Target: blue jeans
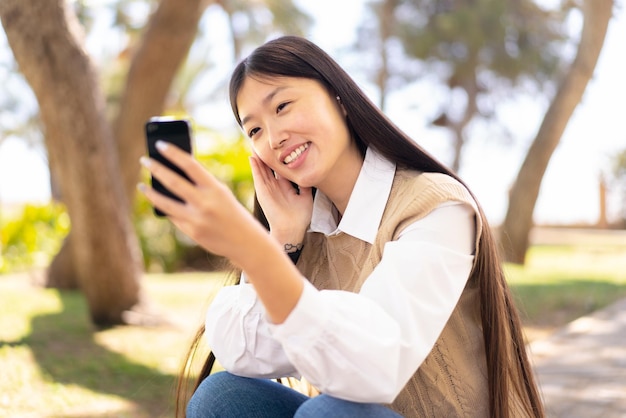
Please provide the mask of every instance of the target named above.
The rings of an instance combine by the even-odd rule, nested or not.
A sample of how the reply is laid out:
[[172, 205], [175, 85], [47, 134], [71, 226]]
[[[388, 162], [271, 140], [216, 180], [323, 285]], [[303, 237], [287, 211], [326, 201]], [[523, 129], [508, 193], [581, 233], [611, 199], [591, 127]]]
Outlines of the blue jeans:
[[402, 418], [397, 413], [379, 404], [359, 403], [342, 400], [326, 395], [310, 398], [290, 388], [270, 380], [245, 378], [233, 375], [227, 372], [219, 372], [207, 377], [196, 390], [187, 406], [187, 418], [316, 418], [320, 417], [329, 418]]

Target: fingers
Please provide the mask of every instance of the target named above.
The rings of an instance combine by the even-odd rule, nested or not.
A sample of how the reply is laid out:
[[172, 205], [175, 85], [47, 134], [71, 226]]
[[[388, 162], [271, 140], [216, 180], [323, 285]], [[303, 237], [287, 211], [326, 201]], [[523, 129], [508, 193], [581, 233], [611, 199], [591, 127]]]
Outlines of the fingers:
[[159, 162], [155, 160], [145, 157], [141, 157], [140, 162], [144, 167], [148, 169], [153, 176], [168, 189], [182, 198], [184, 194], [188, 194], [193, 188], [193, 184], [185, 178]]
[[144, 184], [139, 184], [137, 187], [141, 193], [143, 193], [153, 206], [157, 208], [168, 216], [172, 216], [174, 213], [178, 213], [185, 209], [185, 204], [179, 201], [170, 198], [158, 192], [152, 188]]
[[204, 167], [189, 153], [180, 149], [176, 146], [164, 141], [157, 141], [156, 146], [160, 154], [162, 155], [183, 171], [190, 178], [192, 182], [198, 185], [212, 184], [214, 179], [208, 173]]
[[262, 182], [266, 184], [271, 181], [276, 179], [274, 172], [264, 163], [256, 156], [249, 157], [254, 183], [260, 183]]
[[[153, 177], [159, 180], [162, 185], [185, 201], [189, 198], [189, 191], [185, 192], [185, 188], [192, 188], [193, 186], [189, 181], [158, 162], [142, 156], [140, 163], [149, 170]], [[185, 203], [173, 199], [163, 194], [144, 184], [139, 184], [138, 188], [154, 206], [169, 216], [185, 208]]]
[[270, 168], [257, 156], [251, 156], [250, 161], [255, 188], [258, 192], [260, 187], [265, 187], [268, 191], [275, 190], [272, 188], [276, 187], [283, 193], [295, 193], [295, 190], [288, 179], [281, 177]]
[[190, 181], [157, 161], [146, 157], [140, 158], [140, 163], [150, 171], [151, 175], [155, 177], [165, 187], [181, 198], [184, 202], [181, 202], [166, 196], [143, 184], [138, 185], [138, 189], [144, 194], [153, 205], [168, 215], [181, 214], [186, 207], [185, 202], [193, 203], [199, 199], [199, 194], [196, 184], [200, 183], [207, 184], [211, 182], [211, 176], [204, 169], [190, 154], [179, 149], [175, 146], [159, 141], [157, 144], [160, 153], [180, 168], [192, 180]]

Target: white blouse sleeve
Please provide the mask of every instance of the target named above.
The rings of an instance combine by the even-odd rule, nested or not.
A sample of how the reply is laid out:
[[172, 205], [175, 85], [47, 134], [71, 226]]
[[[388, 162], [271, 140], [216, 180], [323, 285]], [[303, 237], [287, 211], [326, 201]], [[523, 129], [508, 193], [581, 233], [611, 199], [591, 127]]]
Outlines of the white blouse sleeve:
[[266, 318], [265, 311], [252, 285], [241, 282], [243, 284], [221, 288], [207, 311], [205, 323], [205, 338], [220, 364], [231, 373], [243, 376], [265, 378], [292, 377], [301, 377], [286, 356], [281, 344], [271, 336]]
[[398, 240], [386, 243], [381, 261], [367, 280], [359, 293], [327, 290], [319, 291], [307, 282], [299, 302], [283, 324], [274, 325], [267, 322], [263, 308], [249, 284], [222, 289], [207, 312], [207, 338], [221, 364], [232, 373], [256, 377], [303, 376], [323, 393], [358, 402], [392, 402], [429, 353], [457, 303], [472, 268], [474, 240], [474, 209], [464, 204], [446, 204], [438, 208], [425, 218], [409, 226]]

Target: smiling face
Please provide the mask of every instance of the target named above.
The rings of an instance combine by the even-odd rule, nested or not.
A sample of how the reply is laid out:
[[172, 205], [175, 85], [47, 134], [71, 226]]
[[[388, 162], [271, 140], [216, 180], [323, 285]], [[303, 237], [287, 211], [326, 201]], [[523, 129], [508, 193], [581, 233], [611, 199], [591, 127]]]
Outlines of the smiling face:
[[252, 78], [247, 77], [237, 95], [237, 106], [244, 131], [251, 140], [254, 151], [262, 161], [281, 176], [305, 187], [317, 187], [330, 197], [344, 188], [351, 180], [350, 192], [362, 164], [362, 157], [350, 136], [343, 109], [336, 98], [332, 95], [317, 81], [305, 78], [277, 77]]

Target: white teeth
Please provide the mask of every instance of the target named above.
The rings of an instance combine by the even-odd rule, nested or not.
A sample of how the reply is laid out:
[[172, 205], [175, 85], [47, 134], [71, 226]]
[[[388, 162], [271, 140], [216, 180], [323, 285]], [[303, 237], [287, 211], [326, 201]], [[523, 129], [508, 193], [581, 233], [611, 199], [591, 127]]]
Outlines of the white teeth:
[[284, 164], [288, 164], [295, 160], [296, 159], [308, 148], [309, 144], [307, 143], [306, 143], [295, 150], [291, 152], [291, 154], [287, 156], [284, 160]]

